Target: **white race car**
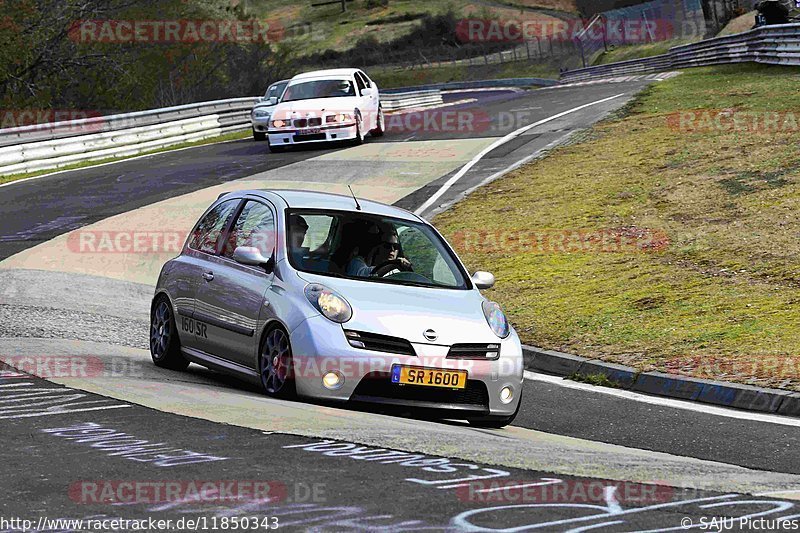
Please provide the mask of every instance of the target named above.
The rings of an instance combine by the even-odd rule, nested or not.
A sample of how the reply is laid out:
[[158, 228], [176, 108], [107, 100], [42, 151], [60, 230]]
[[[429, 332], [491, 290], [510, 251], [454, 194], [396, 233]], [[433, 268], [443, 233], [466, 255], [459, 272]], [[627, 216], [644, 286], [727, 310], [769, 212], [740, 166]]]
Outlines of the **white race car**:
[[346, 141], [361, 144], [368, 133], [378, 137], [383, 134], [385, 124], [377, 85], [360, 69], [335, 69], [301, 74], [292, 78], [286, 88], [280, 102], [273, 111], [268, 130], [268, 137], [271, 151], [278, 151], [298, 144]]
[[288, 83], [288, 80], [283, 80], [269, 85], [265, 94], [255, 106], [251, 112], [252, 131], [254, 140], [258, 141], [262, 141], [266, 139], [269, 122], [273, 111], [275, 107], [279, 102], [284, 90]]

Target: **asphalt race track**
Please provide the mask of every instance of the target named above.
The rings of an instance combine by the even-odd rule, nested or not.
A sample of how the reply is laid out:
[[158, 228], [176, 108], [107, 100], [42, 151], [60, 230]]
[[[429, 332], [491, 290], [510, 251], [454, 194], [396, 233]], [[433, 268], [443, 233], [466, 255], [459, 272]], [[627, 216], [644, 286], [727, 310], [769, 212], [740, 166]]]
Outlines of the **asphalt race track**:
[[[600, 388], [532, 374], [526, 379], [521, 410], [512, 428], [480, 431], [459, 421], [421, 421], [409, 413], [270, 399], [244, 384], [193, 365], [183, 374], [155, 368], [146, 349], [152, 270], [164, 259], [68, 254], [69, 236], [86, 227], [125, 227], [151, 220], [180, 230], [217, 192], [249, 184], [340, 188], [351, 181], [357, 193], [416, 210], [466, 164], [474, 164], [422, 214], [430, 217], [494, 174], [555, 145], [619, 107], [645, 86], [644, 80], [520, 92], [494, 91], [451, 93], [441, 114], [422, 127], [412, 118], [390, 118], [388, 135], [359, 147], [270, 154], [267, 145], [250, 139], [177, 151], [13, 183], [1, 188], [0, 275], [0, 357], [10, 365], [0, 369], [0, 411], [4, 472], [0, 516], [32, 520], [32, 524], [0, 524], [0, 531], [70, 531], [80, 526], [54, 523], [54, 519], [170, 519], [174, 530], [230, 529], [233, 518], [291, 531], [458, 531], [656, 531], [705, 530], [712, 517], [798, 519], [800, 491], [799, 421], [648, 398], [622, 398]], [[587, 106], [531, 129], [476, 161], [474, 155], [515, 130], [582, 106]], [[79, 377], [55, 372], [47, 365], [56, 360], [89, 364], [90, 372]], [[469, 121], [468, 128], [441, 127], [452, 117]], [[185, 211], [163, 221], [164, 212]]]

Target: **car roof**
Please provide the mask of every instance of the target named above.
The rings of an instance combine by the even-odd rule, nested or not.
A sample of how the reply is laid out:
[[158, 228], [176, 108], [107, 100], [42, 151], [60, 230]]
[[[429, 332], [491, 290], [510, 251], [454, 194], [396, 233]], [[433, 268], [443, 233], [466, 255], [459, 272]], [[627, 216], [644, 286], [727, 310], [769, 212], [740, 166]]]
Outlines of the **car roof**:
[[350, 68], [337, 69], [321, 70], [303, 73], [297, 75], [292, 78], [291, 81], [316, 78], [337, 77], [349, 77], [360, 71], [360, 69]]
[[373, 214], [420, 222], [420, 218], [405, 209], [362, 198], [357, 198], [361, 211], [356, 210], [355, 203], [352, 196], [347, 195], [306, 190], [286, 189], [260, 189], [247, 191], [237, 191], [240, 195], [249, 194], [261, 196], [267, 199], [273, 194], [281, 198], [289, 208], [302, 209], [317, 209], [349, 211], [355, 213]]

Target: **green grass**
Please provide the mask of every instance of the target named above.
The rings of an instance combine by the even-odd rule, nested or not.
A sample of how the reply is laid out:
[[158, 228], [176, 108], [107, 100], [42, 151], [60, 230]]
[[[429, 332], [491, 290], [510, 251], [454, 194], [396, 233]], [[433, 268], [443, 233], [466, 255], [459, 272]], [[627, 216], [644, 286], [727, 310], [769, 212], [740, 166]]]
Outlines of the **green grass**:
[[[651, 86], [620, 114], [591, 128], [582, 142], [557, 149], [551, 155], [481, 189], [434, 221], [454, 243], [470, 269], [493, 270], [499, 282], [487, 295], [501, 302], [524, 342], [634, 366], [640, 370], [661, 370], [800, 390], [800, 244], [797, 213], [800, 209], [800, 151], [796, 128], [785, 131], [680, 131], [674, 114], [682, 110], [773, 111], [800, 113], [796, 95], [800, 68], [740, 65], [690, 70], [673, 79]], [[485, 237], [467, 242], [463, 233], [529, 231], [521, 236], [558, 234], [560, 230], [600, 230], [633, 238], [645, 228], [668, 235], [666, 247], [631, 247], [613, 253], [592, 244], [582, 251], [563, 252], [559, 247], [524, 249], [511, 246], [491, 247]]]
[[636, 45], [627, 45], [612, 47], [606, 52], [601, 53], [593, 63], [595, 65], [600, 65], [624, 61], [661, 55], [668, 53], [670, 48], [690, 43], [700, 39], [679, 39]]
[[371, 78], [375, 80], [380, 88], [386, 89], [456, 81], [462, 81], [524, 77], [538, 77], [552, 79], [558, 79], [558, 66], [550, 63], [529, 63], [521, 61], [519, 62], [477, 66], [449, 66], [425, 69], [399, 70], [391, 68], [368, 68], [367, 71]]
[[605, 374], [584, 374], [574, 373], [567, 378], [573, 381], [585, 383], [596, 386], [602, 386], [612, 388], [619, 388], [619, 384], [611, 380]]
[[251, 136], [251, 132], [248, 130], [241, 132], [234, 132], [211, 138], [196, 141], [186, 142], [144, 152], [130, 156], [122, 157], [111, 157], [95, 161], [87, 161], [52, 169], [47, 169], [29, 173], [22, 173], [0, 176], [0, 184], [8, 183], [22, 179], [29, 178], [66, 170], [72, 170], [90, 167], [110, 162], [123, 160], [146, 155], [150, 155], [179, 149], [247, 138]]
[[383, 6], [380, 1], [356, 0], [347, 3], [347, 12], [342, 14], [340, 4], [312, 8], [309, 1], [290, 3], [280, 0], [265, 0], [250, 3], [248, 15], [269, 20], [280, 20], [284, 26], [300, 22], [310, 23], [313, 30], [311, 36], [304, 35], [292, 40], [292, 46], [300, 57], [327, 49], [343, 51], [352, 48], [359, 38], [369, 35], [375, 36], [379, 42], [388, 42], [411, 33], [420, 20], [396, 21], [405, 15], [440, 14], [451, 10], [459, 16], [468, 17], [514, 19], [520, 17], [520, 7], [560, 10], [565, 15], [577, 16], [577, 10], [573, 0], [515, 0], [509, 3], [474, 0], [461, 1], [451, 0], [428, 0], [421, 2], [414, 0], [388, 0]]

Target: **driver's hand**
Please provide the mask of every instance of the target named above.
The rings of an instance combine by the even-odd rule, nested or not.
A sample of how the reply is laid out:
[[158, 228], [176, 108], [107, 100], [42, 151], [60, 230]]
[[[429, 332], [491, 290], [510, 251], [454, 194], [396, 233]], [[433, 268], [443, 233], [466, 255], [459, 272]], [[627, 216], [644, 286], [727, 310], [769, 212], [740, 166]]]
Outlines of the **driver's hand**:
[[408, 268], [412, 268], [413, 267], [412, 263], [406, 258], [402, 257], [398, 259], [401, 265]]

